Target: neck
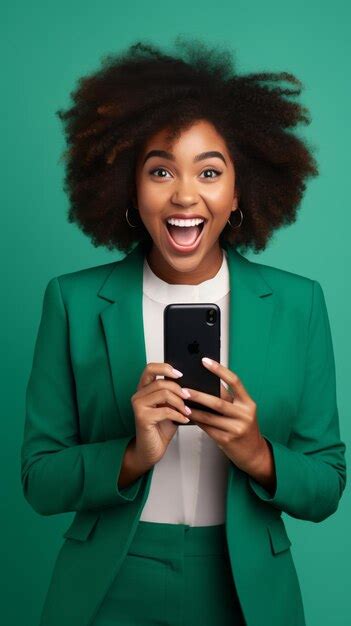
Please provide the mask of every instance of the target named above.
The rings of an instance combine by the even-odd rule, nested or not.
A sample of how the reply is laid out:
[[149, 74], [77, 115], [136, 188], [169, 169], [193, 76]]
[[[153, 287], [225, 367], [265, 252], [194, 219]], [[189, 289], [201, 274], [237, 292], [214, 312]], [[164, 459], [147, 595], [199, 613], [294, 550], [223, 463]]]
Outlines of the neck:
[[174, 267], [165, 259], [157, 248], [153, 245], [151, 249], [146, 255], [147, 261], [152, 271], [162, 280], [170, 284], [179, 284], [196, 285], [212, 278], [218, 273], [223, 261], [223, 250], [218, 242], [206, 255], [203, 259], [196, 263], [196, 258], [192, 261], [189, 259], [184, 259], [179, 265], [183, 265], [183, 269]]

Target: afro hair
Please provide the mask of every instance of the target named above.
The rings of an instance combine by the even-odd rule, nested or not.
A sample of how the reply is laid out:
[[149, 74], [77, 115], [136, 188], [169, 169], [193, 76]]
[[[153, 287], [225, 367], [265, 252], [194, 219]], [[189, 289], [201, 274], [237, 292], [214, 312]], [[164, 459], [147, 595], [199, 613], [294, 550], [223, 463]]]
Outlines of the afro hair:
[[[125, 217], [126, 208], [132, 209], [135, 195], [135, 171], [138, 155], [147, 140], [158, 131], [167, 127], [173, 138], [197, 120], [204, 119], [210, 122], [224, 139], [235, 168], [236, 184], [244, 219], [240, 228], [234, 230], [227, 223], [219, 238], [245, 252], [249, 247], [256, 253], [264, 249], [275, 230], [296, 220], [297, 210], [306, 187], [306, 178], [318, 175], [317, 164], [306, 141], [291, 131], [300, 123], [310, 124], [309, 110], [291, 98], [301, 93], [302, 83], [293, 75], [286, 72], [273, 73], [269, 72], [238, 74], [229, 50], [211, 47], [198, 40], [184, 41], [179, 35], [175, 41], [176, 54], [167, 54], [151, 43], [137, 42], [121, 53], [103, 57], [99, 70], [78, 79], [77, 87], [71, 94], [73, 103], [66, 111], [60, 110], [56, 113], [63, 123], [67, 146], [63, 156], [66, 168], [64, 188], [70, 199], [68, 221], [76, 223], [91, 239], [95, 247], [102, 246], [128, 253], [136, 242], [152, 243], [151, 238], [140, 217], [136, 228], [130, 228]], [[291, 85], [283, 87], [280, 81], [285, 81]]]

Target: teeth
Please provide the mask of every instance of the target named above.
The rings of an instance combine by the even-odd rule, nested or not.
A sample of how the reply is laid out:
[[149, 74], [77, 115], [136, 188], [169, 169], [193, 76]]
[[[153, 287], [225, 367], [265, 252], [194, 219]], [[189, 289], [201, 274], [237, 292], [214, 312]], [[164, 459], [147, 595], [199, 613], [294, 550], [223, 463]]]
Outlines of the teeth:
[[167, 219], [167, 224], [183, 227], [191, 227], [196, 226], [204, 222], [204, 219], [199, 218], [191, 219], [178, 219], [171, 218]]

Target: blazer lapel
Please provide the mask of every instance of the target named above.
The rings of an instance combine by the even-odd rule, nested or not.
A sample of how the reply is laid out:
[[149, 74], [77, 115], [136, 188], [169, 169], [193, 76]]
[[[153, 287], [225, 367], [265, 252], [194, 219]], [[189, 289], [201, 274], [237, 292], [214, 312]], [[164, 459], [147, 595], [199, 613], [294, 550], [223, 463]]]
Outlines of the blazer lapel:
[[[144, 251], [140, 243], [126, 257], [117, 263], [98, 293], [99, 297], [111, 302], [100, 314], [105, 335], [116, 402], [126, 433], [131, 434], [135, 433], [134, 416], [130, 399], [135, 392], [142, 372], [146, 365], [146, 353], [142, 310], [143, 288], [143, 271]], [[262, 389], [266, 358], [273, 316], [274, 304], [273, 290], [261, 274], [258, 264], [252, 263], [236, 250], [225, 243], [223, 247], [227, 250], [230, 279], [229, 349], [228, 362], [229, 369], [238, 375], [248, 392], [259, 407], [259, 402]], [[262, 420], [263, 416], [258, 415], [258, 419]]]
[[113, 270], [98, 293], [99, 297], [105, 298], [111, 302], [100, 314], [106, 341], [116, 402], [127, 435], [135, 433], [134, 415], [130, 398], [135, 392], [142, 372], [146, 365], [146, 355], [142, 309], [143, 287], [143, 266], [144, 254], [140, 243], [131, 252], [115, 265]]
[[273, 290], [261, 273], [259, 264], [251, 262], [235, 250], [227, 247], [228, 255], [228, 264], [230, 276], [229, 344], [229, 351], [228, 355], [229, 369], [237, 374], [247, 391], [258, 405], [261, 396], [265, 366], [272, 324], [275, 301]]

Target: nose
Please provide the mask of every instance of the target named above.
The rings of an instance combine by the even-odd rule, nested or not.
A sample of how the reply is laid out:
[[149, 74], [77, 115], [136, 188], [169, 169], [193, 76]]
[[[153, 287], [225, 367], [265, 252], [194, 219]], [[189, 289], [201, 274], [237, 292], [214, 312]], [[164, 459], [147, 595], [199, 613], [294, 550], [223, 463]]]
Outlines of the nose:
[[177, 186], [177, 189], [173, 192], [172, 197], [172, 202], [176, 204], [180, 204], [185, 207], [190, 206], [198, 202], [198, 195], [197, 191], [192, 183], [188, 182], [180, 181]]

